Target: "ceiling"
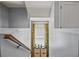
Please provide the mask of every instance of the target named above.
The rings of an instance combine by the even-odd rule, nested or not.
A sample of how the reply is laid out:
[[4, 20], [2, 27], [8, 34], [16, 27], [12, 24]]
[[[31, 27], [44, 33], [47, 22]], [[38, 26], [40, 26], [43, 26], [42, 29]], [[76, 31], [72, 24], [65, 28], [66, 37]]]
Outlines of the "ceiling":
[[18, 8], [27, 7], [27, 9], [31, 17], [49, 17], [50, 9], [51, 9], [52, 1], [24, 1], [26, 2], [22, 1], [2, 1], [3, 4], [10, 8]]
[[10, 8], [18, 8], [25, 7], [24, 2], [22, 1], [1, 1], [3, 4]]
[[27, 1], [26, 3], [25, 1], [25, 4], [29, 12], [31, 17], [49, 17], [49, 15], [51, 7], [52, 2], [50, 1], [30, 1], [32, 2]]

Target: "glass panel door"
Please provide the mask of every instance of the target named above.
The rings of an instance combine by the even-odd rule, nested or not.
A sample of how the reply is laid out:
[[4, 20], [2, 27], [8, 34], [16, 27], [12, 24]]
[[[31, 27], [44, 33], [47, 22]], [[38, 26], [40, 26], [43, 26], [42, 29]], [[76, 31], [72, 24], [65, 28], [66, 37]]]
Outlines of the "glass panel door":
[[[33, 21], [32, 24], [32, 55], [33, 57], [38, 56], [42, 57], [40, 56], [44, 57], [43, 56], [45, 57], [46, 56], [47, 58], [48, 54], [48, 22], [46, 21], [47, 22], [43, 22]], [[45, 51], [44, 52], [44, 50], [45, 50]], [[38, 52], [37, 53], [37, 51], [38, 51]]]

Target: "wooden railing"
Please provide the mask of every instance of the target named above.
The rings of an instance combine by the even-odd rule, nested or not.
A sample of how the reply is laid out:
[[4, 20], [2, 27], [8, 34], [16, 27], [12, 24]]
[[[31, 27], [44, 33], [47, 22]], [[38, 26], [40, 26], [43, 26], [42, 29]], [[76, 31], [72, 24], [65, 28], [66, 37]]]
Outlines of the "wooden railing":
[[18, 44], [17, 48], [21, 47], [20, 46], [30, 51], [32, 50], [30, 49], [17, 39], [12, 35], [10, 34], [4, 34], [4, 39], [8, 39], [12, 41], [17, 44]]

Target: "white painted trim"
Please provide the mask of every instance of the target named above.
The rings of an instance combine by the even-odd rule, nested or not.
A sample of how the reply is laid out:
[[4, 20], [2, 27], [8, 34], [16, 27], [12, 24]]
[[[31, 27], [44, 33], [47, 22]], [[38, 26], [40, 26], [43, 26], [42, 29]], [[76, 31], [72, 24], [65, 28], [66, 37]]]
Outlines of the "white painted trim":
[[79, 34], [79, 29], [66, 29], [54, 28], [53, 31], [59, 32], [63, 32], [70, 33]]
[[49, 18], [30, 18], [31, 21], [49, 21], [51, 19]]

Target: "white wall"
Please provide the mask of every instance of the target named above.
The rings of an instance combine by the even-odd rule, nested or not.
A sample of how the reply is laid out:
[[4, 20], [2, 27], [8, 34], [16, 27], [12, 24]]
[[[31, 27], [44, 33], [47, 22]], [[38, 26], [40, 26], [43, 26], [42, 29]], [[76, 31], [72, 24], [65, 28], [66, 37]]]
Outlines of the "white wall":
[[1, 18], [1, 3], [0, 6], [0, 28], [2, 27], [1, 23], [2, 25]]
[[1, 39], [0, 41], [0, 58], [1, 56]]
[[9, 19], [8, 16], [8, 8], [2, 4], [0, 4], [0, 25], [1, 23], [0, 27], [3, 28], [8, 28], [9, 27], [8, 20]]
[[29, 22], [30, 24], [30, 19], [28, 14], [26, 8], [9, 8], [4, 5], [0, 3], [0, 28], [29, 28], [30, 27]]
[[[1, 45], [1, 57], [29, 57], [30, 56], [30, 52], [27, 50], [21, 47], [19, 48], [17, 48], [17, 44], [14, 43], [6, 39], [3, 39], [3, 35], [0, 35]], [[2, 36], [2, 37], [1, 38], [1, 36]]]
[[31, 49], [31, 33], [30, 29], [21, 30], [19, 29], [20, 30], [16, 30], [10, 33], [24, 44]]
[[54, 17], [55, 21], [54, 19], [55, 25], [54, 23], [55, 28], [61, 28], [59, 27], [66, 28], [79, 28], [78, 24], [79, 26], [79, 3], [77, 2], [71, 1], [73, 2], [69, 2], [63, 1], [65, 2], [60, 1], [56, 1], [54, 5]]
[[79, 28], [78, 24], [79, 26], [79, 3], [75, 2], [63, 2], [62, 5], [62, 10], [61, 8], [62, 14], [59, 15], [63, 15], [61, 17], [61, 24], [63, 28]]
[[24, 8], [9, 8], [9, 27], [12, 28], [29, 28], [30, 24], [29, 26], [30, 20], [28, 16], [27, 11], [25, 8]]
[[31, 48], [30, 44], [31, 46], [31, 30], [27, 28], [27, 29], [24, 28], [20, 29], [16, 28], [12, 29], [14, 28], [6, 29], [7, 28], [3, 29], [0, 29], [0, 33], [3, 34], [8, 34], [6, 33], [11, 34], [14, 36], [19, 40], [24, 43], [24, 44], [30, 48]]
[[73, 32], [70, 33], [68, 29], [68, 32], [64, 30], [60, 29], [62, 31], [59, 31], [59, 29], [55, 29], [54, 26], [54, 20], [55, 22], [54, 15], [54, 5], [53, 3], [50, 17], [50, 19], [49, 23], [50, 21], [49, 26], [49, 56], [54, 57], [77, 57], [78, 55], [78, 37], [79, 39], [78, 35], [71, 33]]
[[55, 18], [54, 22], [54, 26], [55, 28], [59, 28], [60, 26], [60, 25], [59, 21], [60, 23], [59, 18], [59, 1], [55, 2], [54, 3], [54, 20]]
[[[15, 57], [19, 57], [17, 56], [21, 57], [25, 56], [26, 57], [31, 56], [30, 52], [28, 50], [20, 48], [21, 49], [17, 49], [15, 45], [17, 45], [11, 42], [12, 41], [8, 41], [4, 39], [3, 40], [0, 36], [1, 41], [1, 45], [2, 49], [1, 48], [2, 53], [1, 51], [1, 56], [8, 57], [13, 57], [11, 56]], [[20, 41], [31, 49], [31, 33], [30, 35], [31, 31], [28, 29], [3, 29], [1, 30], [0, 28], [1, 33], [0, 31], [1, 34], [5, 34], [8, 33], [9, 35], [9, 33], [13, 35], [15, 37]], [[9, 54], [7, 56], [7, 53], [11, 53]]]
[[[53, 35], [53, 39], [49, 41], [53, 42], [52, 43], [52, 46], [48, 47], [50, 48], [50, 56], [59, 57], [78, 57], [78, 43], [79, 35], [78, 37], [79, 33], [78, 35], [76, 34], [63, 32], [61, 31], [62, 32], [58, 31], [54, 31]], [[51, 44], [51, 43], [50, 42], [50, 44]]]

